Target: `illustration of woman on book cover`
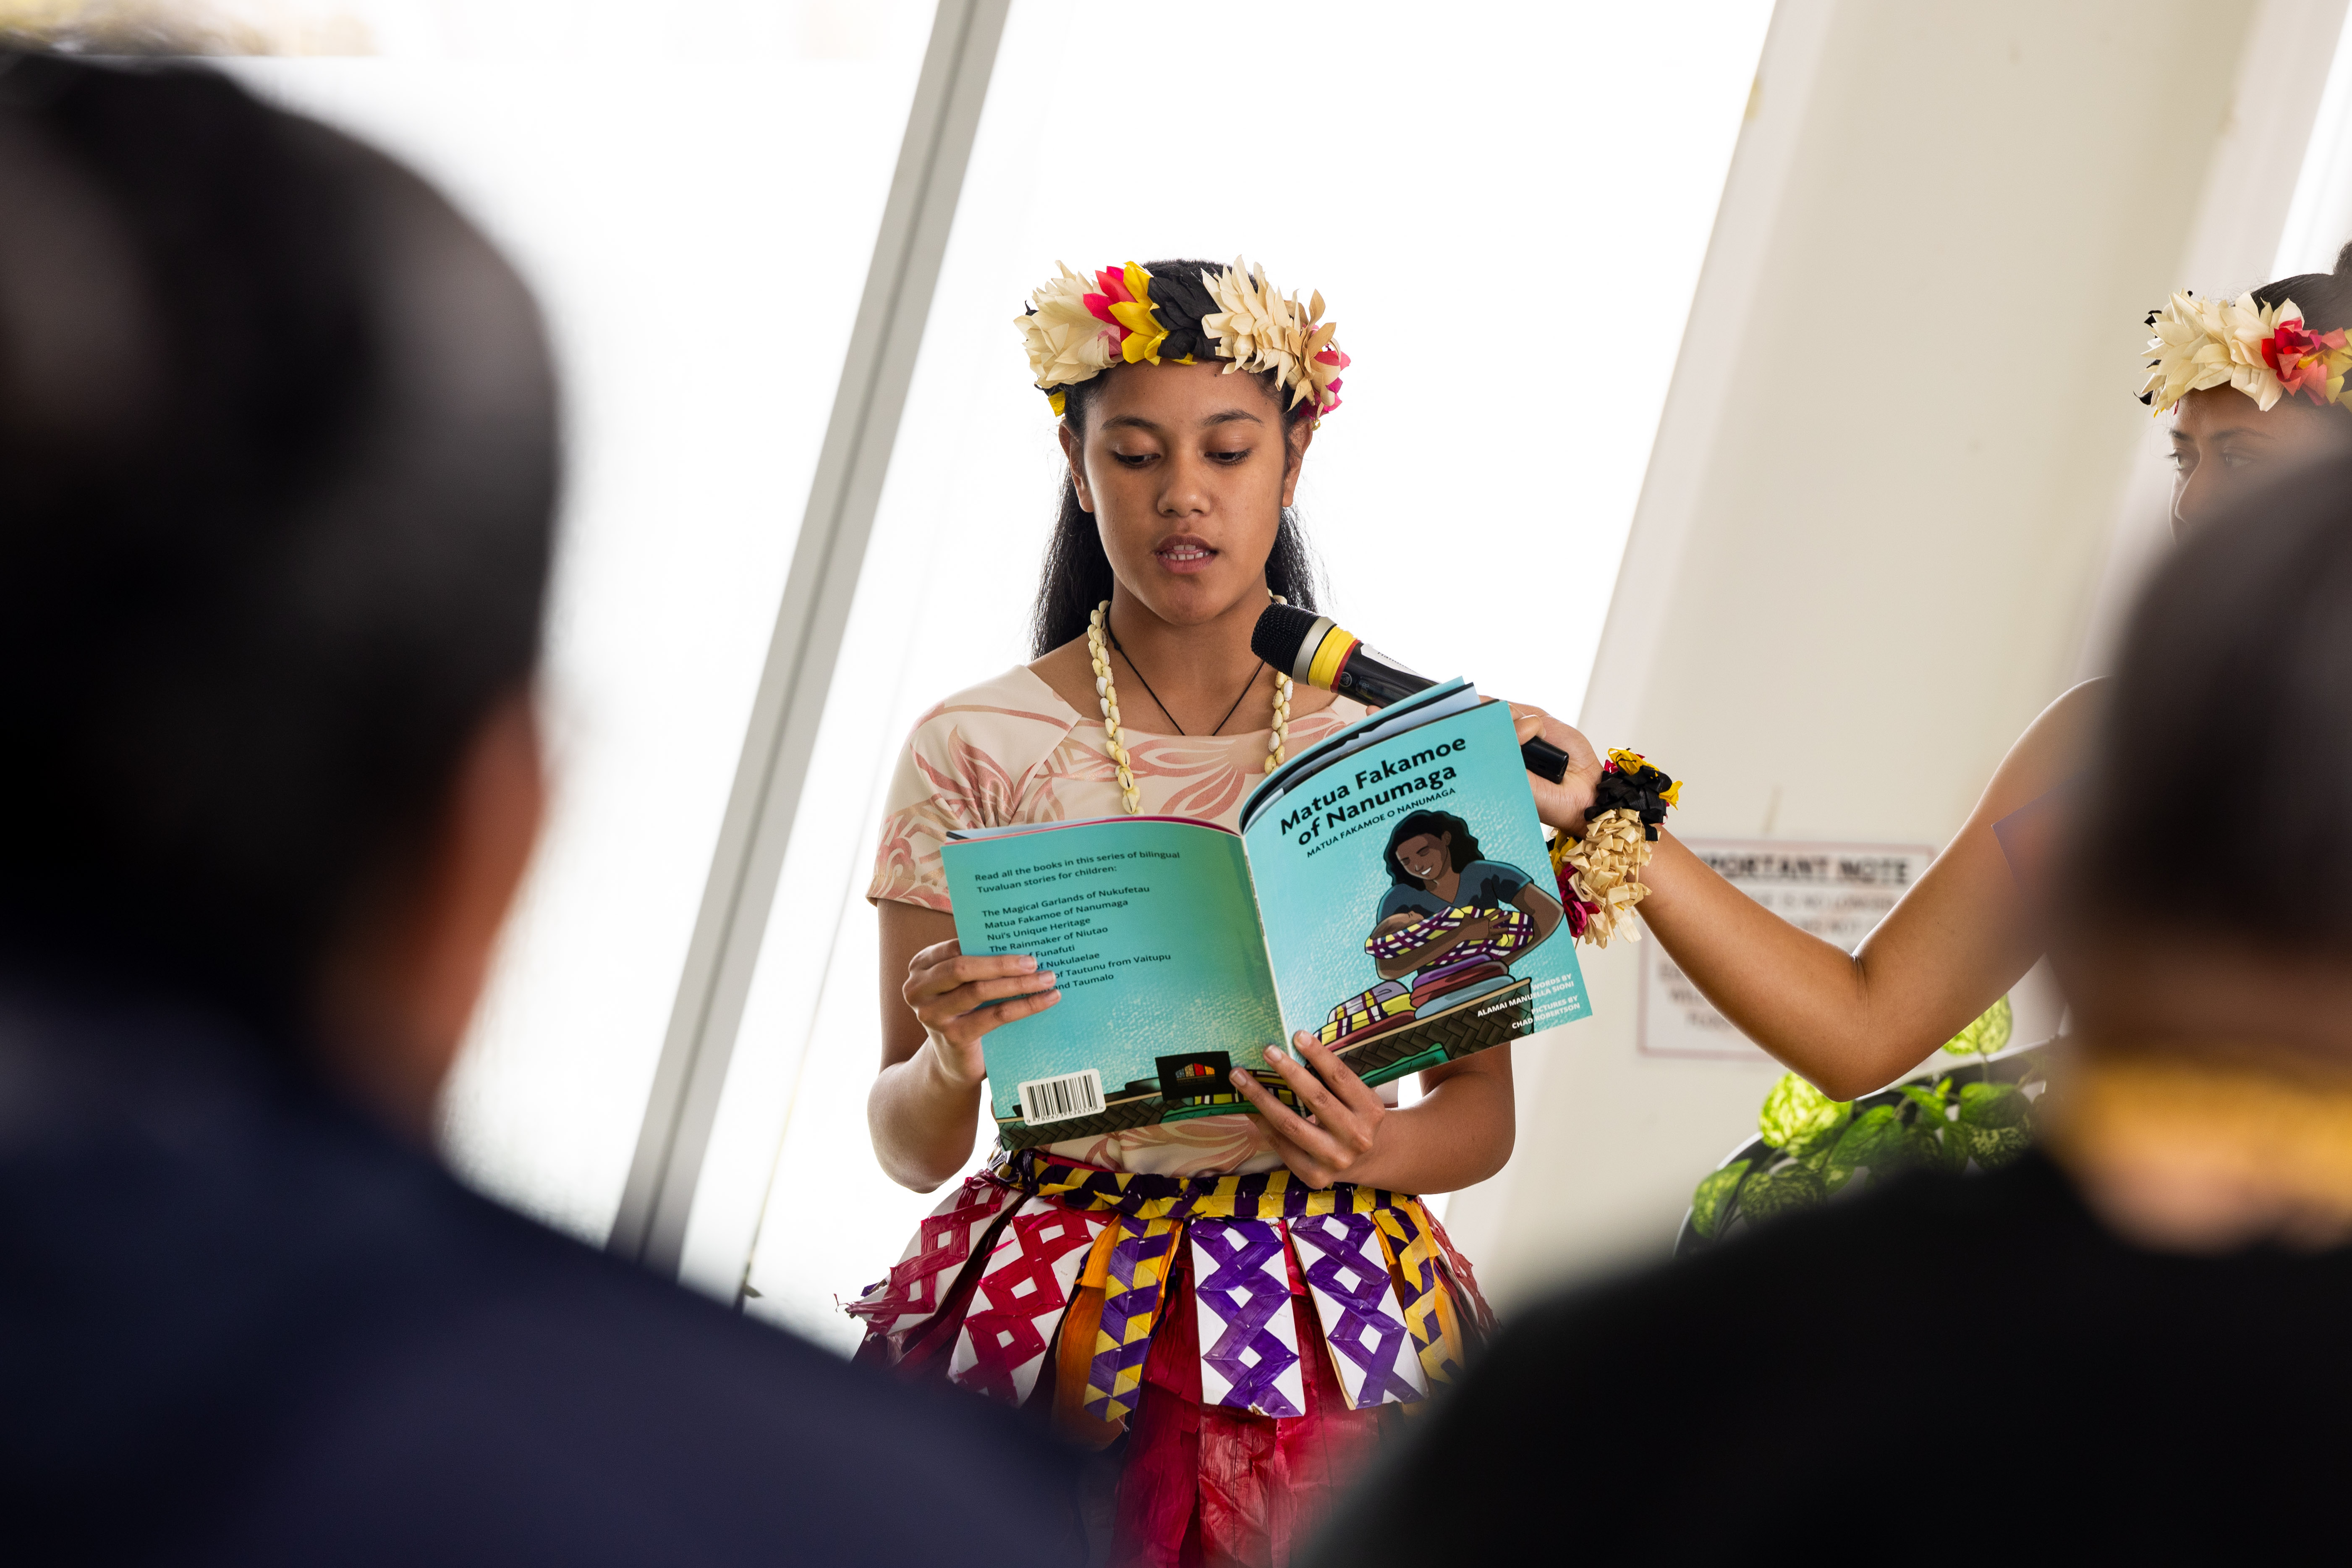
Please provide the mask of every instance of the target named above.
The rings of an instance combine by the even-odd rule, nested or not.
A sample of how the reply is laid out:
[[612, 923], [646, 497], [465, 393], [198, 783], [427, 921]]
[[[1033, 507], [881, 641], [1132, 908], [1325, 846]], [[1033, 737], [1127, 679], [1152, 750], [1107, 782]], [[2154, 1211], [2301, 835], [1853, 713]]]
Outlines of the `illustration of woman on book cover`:
[[1559, 901], [1523, 868], [1485, 858], [1466, 820], [1448, 813], [1423, 811], [1402, 818], [1391, 834], [1383, 857], [1393, 883], [1381, 901], [1365, 946], [1383, 981], [1412, 974], [1416, 1007], [1443, 992], [1507, 973], [1510, 964], [1553, 934], [1565, 918]]

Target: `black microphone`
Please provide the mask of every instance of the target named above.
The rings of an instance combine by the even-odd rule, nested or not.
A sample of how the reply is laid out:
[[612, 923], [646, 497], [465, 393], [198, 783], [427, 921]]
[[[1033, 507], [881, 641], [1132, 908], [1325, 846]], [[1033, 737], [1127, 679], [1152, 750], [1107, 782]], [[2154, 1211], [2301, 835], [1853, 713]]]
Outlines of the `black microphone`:
[[[1250, 647], [1269, 666], [1290, 674], [1294, 680], [1346, 696], [1375, 708], [1387, 706], [1438, 683], [1385, 658], [1328, 618], [1288, 604], [1269, 604], [1254, 626]], [[1556, 784], [1563, 779], [1570, 759], [1564, 751], [1538, 737], [1521, 744], [1522, 757], [1528, 771]]]

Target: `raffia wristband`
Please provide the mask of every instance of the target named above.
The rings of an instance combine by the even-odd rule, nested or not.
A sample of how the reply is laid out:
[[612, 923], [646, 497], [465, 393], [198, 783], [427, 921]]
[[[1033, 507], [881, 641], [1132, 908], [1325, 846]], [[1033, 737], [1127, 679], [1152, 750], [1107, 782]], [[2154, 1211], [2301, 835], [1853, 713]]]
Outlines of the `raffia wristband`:
[[1641, 935], [1632, 915], [1647, 890], [1636, 875], [1651, 858], [1651, 847], [1669, 809], [1677, 805], [1681, 784], [1631, 751], [1611, 751], [1580, 839], [1561, 831], [1551, 846], [1551, 861], [1573, 937], [1603, 948], [1618, 934], [1637, 942]]

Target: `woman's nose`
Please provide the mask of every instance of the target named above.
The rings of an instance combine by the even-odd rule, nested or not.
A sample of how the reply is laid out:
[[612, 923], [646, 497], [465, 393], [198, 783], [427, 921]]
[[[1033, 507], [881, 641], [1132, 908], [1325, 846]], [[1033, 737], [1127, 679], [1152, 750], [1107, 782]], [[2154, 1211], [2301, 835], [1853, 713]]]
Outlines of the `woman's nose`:
[[2193, 528], [2209, 508], [2213, 482], [2207, 478], [2207, 470], [2211, 465], [2200, 465], [2180, 476], [2175, 485], [2172, 510], [2172, 521], [2176, 531]]
[[1210, 510], [1210, 499], [1203, 465], [1198, 458], [1180, 456], [1164, 469], [1168, 479], [1158, 499], [1160, 515], [1176, 517], [1200, 515]]

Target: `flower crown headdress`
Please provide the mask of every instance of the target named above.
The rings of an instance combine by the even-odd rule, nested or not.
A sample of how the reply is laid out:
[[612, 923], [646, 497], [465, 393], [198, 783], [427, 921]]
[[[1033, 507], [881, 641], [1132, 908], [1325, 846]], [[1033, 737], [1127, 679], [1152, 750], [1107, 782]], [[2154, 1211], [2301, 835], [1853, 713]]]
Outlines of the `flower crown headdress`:
[[1090, 281], [1058, 263], [1060, 275], [1034, 292], [1029, 308], [1018, 319], [1034, 382], [1045, 392], [1056, 416], [1065, 410], [1066, 389], [1120, 363], [1195, 363], [1205, 357], [1228, 361], [1226, 373], [1272, 373], [1294, 406], [1307, 401], [1316, 420], [1339, 406], [1340, 372], [1351, 362], [1333, 342], [1337, 324], [1321, 321], [1325, 303], [1318, 291], [1305, 304], [1274, 291], [1260, 270], [1236, 258], [1231, 267], [1189, 279], [1177, 272], [1155, 275], [1136, 262], [1099, 270]]
[[2352, 345], [2343, 329], [2315, 334], [2307, 330], [2302, 311], [2291, 300], [2263, 307], [2250, 292], [2233, 301], [2201, 299], [2182, 291], [2146, 319], [2153, 333], [2147, 343], [2149, 376], [2138, 398], [2160, 416], [2189, 393], [2227, 384], [2252, 397], [2265, 413], [2285, 396], [2300, 395], [2320, 406], [2345, 403], [2346, 373], [2352, 365]]

